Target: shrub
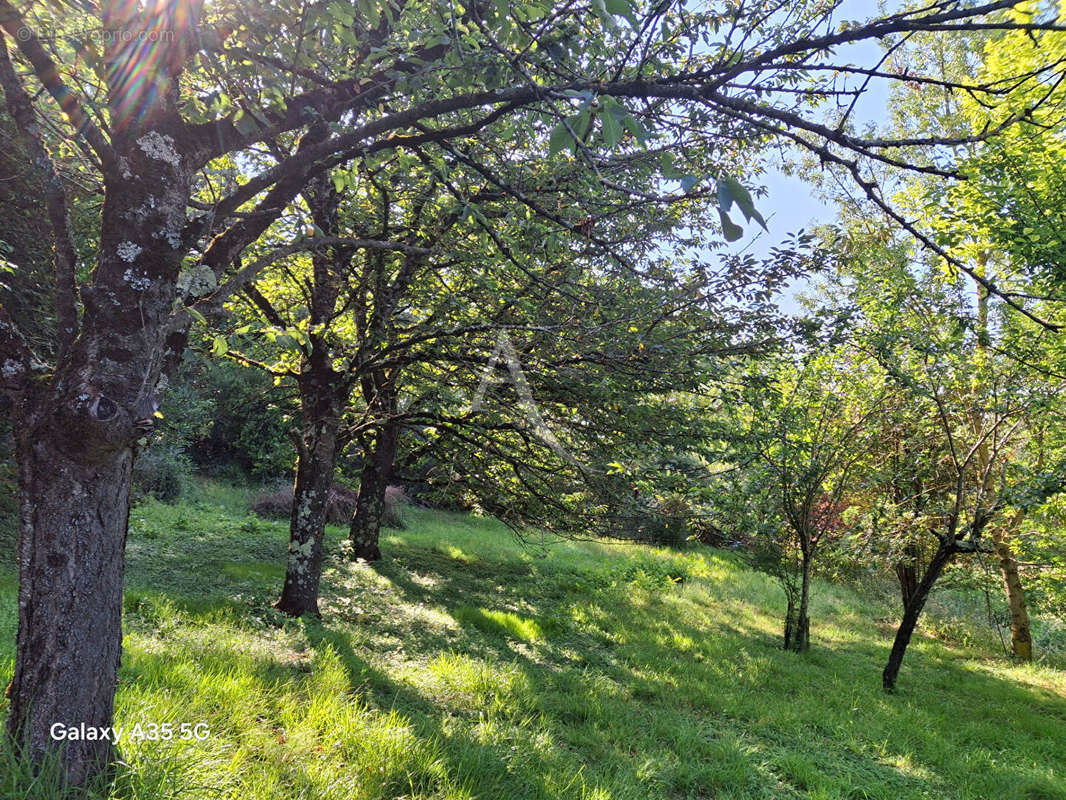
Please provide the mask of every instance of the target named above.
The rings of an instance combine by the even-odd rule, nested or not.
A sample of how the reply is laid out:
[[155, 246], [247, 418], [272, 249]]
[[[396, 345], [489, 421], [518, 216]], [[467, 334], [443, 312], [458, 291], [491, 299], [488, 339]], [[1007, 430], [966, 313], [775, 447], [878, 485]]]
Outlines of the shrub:
[[693, 533], [695, 513], [691, 504], [687, 499], [677, 494], [670, 494], [663, 497], [646, 498], [642, 496], [633, 497], [614, 511], [622, 536], [640, 541], [670, 546], [680, 546], [685, 544]]
[[179, 499], [188, 485], [191, 467], [191, 463], [183, 447], [179, 444], [163, 440], [155, 442], [138, 454], [133, 467], [133, 482], [134, 498], [138, 500], [150, 495], [163, 502], [172, 503]]
[[[294, 493], [292, 486], [286, 486], [262, 495], [253, 500], [249, 508], [259, 516], [287, 518], [291, 515]], [[344, 525], [350, 521], [355, 510], [357, 492], [335, 482], [330, 489], [326, 507], [327, 522], [331, 524]]]
[[[288, 518], [291, 514], [294, 493], [292, 486], [284, 486], [274, 491], [263, 494], [255, 498], [250, 505], [250, 510], [262, 517]], [[356, 508], [357, 492], [338, 483], [333, 483], [327, 501], [326, 515], [328, 524], [347, 525], [351, 520]], [[403, 511], [406, 500], [403, 488], [399, 486], [390, 486], [386, 489], [382, 523], [383, 527], [406, 528]]]

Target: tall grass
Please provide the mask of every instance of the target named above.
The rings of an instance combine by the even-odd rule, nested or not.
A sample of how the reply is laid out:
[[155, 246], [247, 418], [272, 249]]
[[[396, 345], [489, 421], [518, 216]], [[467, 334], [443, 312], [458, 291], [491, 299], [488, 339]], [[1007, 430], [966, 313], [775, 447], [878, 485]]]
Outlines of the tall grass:
[[[204, 485], [191, 500], [172, 506], [149, 502], [134, 510], [130, 537], [125, 649], [116, 710], [117, 723], [128, 729], [139, 722], [206, 723], [211, 735], [200, 741], [123, 741], [119, 774], [109, 794], [86, 793], [89, 798], [269, 800], [390, 798], [636, 800], [646, 798], [999, 798], [1066, 799], [1066, 675], [1046, 666], [1015, 667], [981, 642], [921, 635], [911, 647], [896, 696], [882, 694], [878, 678], [891, 638], [890, 609], [839, 586], [816, 584], [810, 654], [785, 653], [779, 646], [783, 598], [773, 580], [745, 569], [731, 555], [706, 549], [683, 552], [645, 546], [539, 540], [522, 545], [493, 520], [412, 510], [408, 530], [384, 536], [385, 561], [373, 567], [330, 557], [323, 577], [322, 621], [292, 621], [272, 609], [285, 553], [285, 525], [247, 516], [247, 492]], [[61, 798], [50, 769], [33, 776], [9, 749], [0, 749], [0, 799]], [[14, 580], [0, 571], [0, 680], [11, 677], [14, 632]], [[335, 553], [345, 532], [331, 527], [326, 548]]]

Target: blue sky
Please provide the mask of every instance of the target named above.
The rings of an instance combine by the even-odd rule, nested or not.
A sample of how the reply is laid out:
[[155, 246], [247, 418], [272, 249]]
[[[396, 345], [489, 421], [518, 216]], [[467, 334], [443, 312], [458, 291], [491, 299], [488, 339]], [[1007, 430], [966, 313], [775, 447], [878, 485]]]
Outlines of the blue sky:
[[[768, 232], [754, 225], [745, 225], [745, 236], [734, 245], [734, 249], [762, 256], [792, 233], [835, 219], [836, 210], [821, 197], [818, 188], [798, 177], [788, 174], [778, 165], [773, 165], [758, 182], [768, 190], [765, 195], [757, 199], [756, 206], [766, 219]], [[860, 129], [871, 122], [881, 127], [886, 121], [890, 87], [886, 81], [874, 80], [860, 99], [852, 116], [855, 125]], [[869, 41], [841, 48], [833, 57], [837, 62], [868, 66], [874, 66], [883, 53], [877, 42]], [[864, 18], [878, 13], [875, 4], [864, 0], [844, 4], [845, 11], [837, 18]], [[783, 308], [789, 311], [797, 310], [793, 295], [804, 288], [801, 282], [783, 293], [780, 301]]]

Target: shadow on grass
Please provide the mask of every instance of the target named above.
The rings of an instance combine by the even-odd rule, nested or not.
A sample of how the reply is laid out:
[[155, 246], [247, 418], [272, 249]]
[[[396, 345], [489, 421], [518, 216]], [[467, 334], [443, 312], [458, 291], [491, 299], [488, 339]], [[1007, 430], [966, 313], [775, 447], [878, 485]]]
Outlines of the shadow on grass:
[[[616, 592], [572, 592], [531, 566], [452, 559], [436, 551], [409, 548], [374, 570], [397, 586], [408, 603], [436, 603], [465, 625], [461, 653], [518, 666], [526, 676], [538, 709], [550, 722], [576, 728], [583, 752], [614, 755], [617, 762], [639, 760], [640, 749], [629, 751], [625, 742], [642, 743], [647, 749], [687, 754], [698, 765], [704, 761], [692, 741], [732, 742], [747, 767], [732, 776], [747, 784], [779, 779], [799, 792], [820, 788], [844, 797], [957, 796], [954, 776], [941, 768], [952, 761], [969, 761], [992, 774], [985, 784], [998, 787], [1004, 797], [1066, 798], [1066, 789], [1042, 773], [1012, 764], [1008, 752], [1016, 748], [1021, 763], [1042, 752], [1061, 765], [1061, 759], [1047, 745], [1066, 734], [1066, 700], [1054, 693], [1027, 690], [1010, 681], [928, 655], [923, 643], [910, 652], [898, 695], [885, 697], [878, 681], [889, 643], [863, 643], [847, 647], [819, 645], [803, 656], [782, 651], [779, 638], [761, 628], [719, 620], [698, 625], [678, 615], [672, 589], [637, 600]], [[577, 631], [571, 624], [534, 641], [523, 641], [505, 627], [482, 624], [470, 610], [515, 609], [531, 621], [565, 620], [579, 613], [588, 630]], [[683, 759], [663, 776], [670, 796], [685, 796], [699, 784], [677, 779], [694, 766]], [[633, 701], [641, 701], [641, 719], [633, 725]], [[432, 715], [434, 706], [426, 698], [418, 713]], [[410, 578], [414, 574], [430, 577], [431, 588]], [[437, 642], [415, 641], [411, 646], [420, 650]]]
[[[934, 659], [938, 644], [915, 642], [894, 697], [882, 695], [878, 681], [889, 643], [848, 627], [850, 642], [825, 644], [817, 638], [809, 654], [784, 653], [774, 624], [716, 585], [723, 595], [709, 608], [684, 587], [650, 591], [591, 586], [580, 574], [555, 566], [405, 544], [371, 569], [397, 592], [405, 606], [438, 609], [455, 623], [442, 628], [393, 619], [394, 608], [369, 621], [332, 619], [302, 623], [301, 631], [315, 651], [331, 650], [344, 666], [350, 689], [379, 711], [402, 713], [421, 740], [439, 742], [447, 770], [475, 796], [519, 798], [580, 797], [601, 789], [605, 797], [717, 797], [1005, 797], [1033, 800], [1066, 797], [1066, 791], [1035, 764], [1038, 754], [1061, 776], [1064, 757], [1055, 744], [1066, 738], [1066, 700], [1052, 692], [1025, 689], [962, 661]], [[248, 624], [249, 605], [228, 595], [248, 589], [268, 605], [277, 575], [259, 564], [281, 563], [285, 537], [260, 531], [241, 536], [229, 529], [197, 536], [187, 553], [164, 547], [134, 563], [133, 612], [148, 627], [166, 617], [165, 602], [192, 621]], [[401, 642], [424, 676], [387, 671], [370, 654], [389, 637]], [[286, 665], [264, 656], [251, 669], [252, 680], [264, 686], [283, 684], [311, 668], [306, 664]], [[225, 669], [226, 644], [204, 650], [205, 669]], [[453, 703], [427, 677], [448, 683], [456, 697], [469, 688], [470, 697]], [[177, 677], [168, 690], [196, 691], [192, 676], [184, 686]], [[479, 670], [505, 675], [505, 685], [486, 678]], [[234, 566], [206, 576], [209, 563]], [[137, 679], [136, 668], [124, 671], [124, 680]]]

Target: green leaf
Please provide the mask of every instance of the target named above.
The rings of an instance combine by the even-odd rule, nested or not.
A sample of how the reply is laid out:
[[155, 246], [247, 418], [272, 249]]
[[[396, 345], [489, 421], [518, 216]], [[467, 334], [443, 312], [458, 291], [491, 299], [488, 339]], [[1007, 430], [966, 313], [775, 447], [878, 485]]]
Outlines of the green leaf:
[[685, 173], [681, 172], [674, 167], [674, 154], [669, 151], [662, 151], [660, 158], [660, 169], [663, 177], [669, 180], [678, 180], [684, 177]]
[[587, 108], [568, 120], [574, 132], [579, 139], [583, 139], [587, 133], [591, 122], [591, 111]]
[[740, 239], [743, 235], [743, 230], [740, 226], [733, 222], [725, 211], [720, 208], [719, 214], [724, 235], [727, 241], [732, 242]]
[[628, 0], [605, 0], [604, 4], [607, 11], [612, 14], [624, 17], [630, 24], [635, 29], [639, 27], [639, 22], [634, 12], [632, 3]]
[[203, 314], [193, 307], [188, 305], [185, 309], [192, 318], [202, 325], [206, 325], [207, 323], [206, 319]]
[[329, 5], [326, 10], [329, 15], [340, 22], [349, 26], [353, 24], [355, 16], [351, 6], [338, 2], [334, 2]]
[[608, 148], [614, 148], [622, 137], [624, 130], [614, 115], [608, 110], [600, 114], [604, 140]]
[[219, 357], [223, 356], [227, 353], [229, 348], [227, 339], [223, 336], [219, 335], [214, 337], [211, 352], [213, 356]]
[[571, 146], [574, 142], [573, 138], [564, 122], [560, 122], [551, 132], [549, 140], [549, 157], [553, 157], [563, 150]]
[[689, 193], [699, 183], [700, 179], [698, 176], [690, 175], [683, 175], [680, 179], [681, 188], [685, 193]]
[[755, 220], [765, 229], [767, 228], [764, 218], [755, 208], [753, 199], [749, 191], [735, 179], [729, 176], [724, 176], [718, 180], [717, 185], [719, 208], [724, 212], [728, 212], [734, 203], [739, 207], [748, 221]]
[[630, 114], [626, 114], [621, 121], [624, 128], [631, 133], [638, 142], [642, 144], [646, 143], [649, 137], [648, 131], [644, 127], [637, 119]]
[[615, 30], [617, 26], [611, 13], [608, 12], [605, 0], [592, 0], [592, 7], [597, 16], [601, 19], [610, 30]]

